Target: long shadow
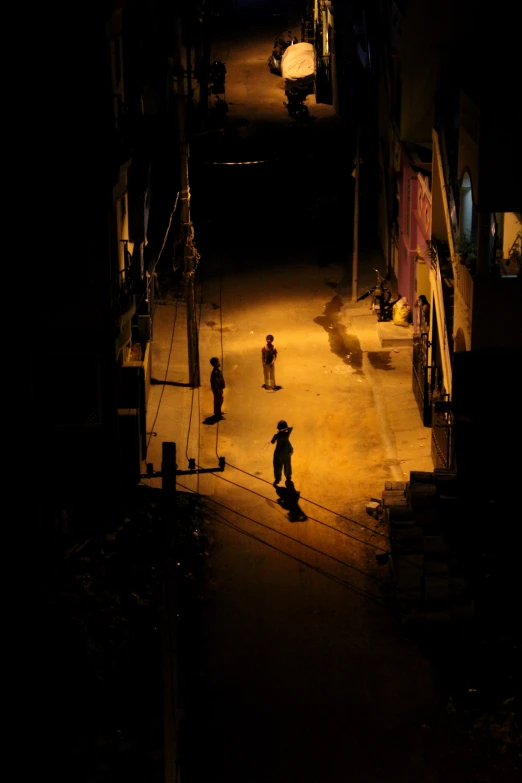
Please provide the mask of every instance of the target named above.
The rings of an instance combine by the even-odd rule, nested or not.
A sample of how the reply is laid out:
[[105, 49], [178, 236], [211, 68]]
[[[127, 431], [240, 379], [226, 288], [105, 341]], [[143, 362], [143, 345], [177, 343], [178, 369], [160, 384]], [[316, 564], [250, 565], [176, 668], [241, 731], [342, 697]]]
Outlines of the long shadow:
[[212, 425], [217, 423], [217, 422], [225, 420], [225, 417], [222, 415], [218, 416], [212, 415], [204, 419], [202, 423], [206, 425]]
[[346, 364], [352, 367], [357, 375], [363, 375], [362, 364], [362, 353], [359, 341], [355, 335], [349, 334], [340, 320], [340, 315], [342, 307], [342, 299], [337, 293], [331, 300], [325, 304], [324, 314], [313, 319], [315, 323], [322, 327], [328, 335], [330, 350], [340, 358]]
[[155, 385], [167, 385], [179, 387], [190, 387], [190, 383], [176, 382], [174, 381], [160, 380], [153, 378], [150, 379], [150, 384]]
[[396, 369], [392, 362], [391, 351], [368, 351], [368, 358], [373, 368], [377, 370], [385, 370], [387, 371]]
[[298, 522], [307, 521], [308, 518], [299, 506], [300, 492], [296, 491], [294, 483], [290, 480], [286, 480], [286, 487], [276, 487], [276, 491], [278, 496], [278, 502], [282, 508], [288, 511], [288, 519], [292, 522]]

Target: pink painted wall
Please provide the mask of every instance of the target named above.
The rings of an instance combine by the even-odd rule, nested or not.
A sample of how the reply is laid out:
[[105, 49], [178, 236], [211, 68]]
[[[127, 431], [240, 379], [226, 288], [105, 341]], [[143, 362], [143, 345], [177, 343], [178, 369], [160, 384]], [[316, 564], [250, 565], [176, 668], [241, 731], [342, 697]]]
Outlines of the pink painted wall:
[[418, 249], [426, 257], [426, 240], [431, 237], [431, 203], [423, 192], [416, 173], [411, 167], [407, 158], [403, 154], [401, 177], [401, 197], [399, 213], [399, 229], [400, 233], [398, 287], [401, 296], [406, 296], [412, 309], [417, 297], [415, 285], [416, 263]]
[[399, 217], [400, 243], [398, 285], [399, 294], [407, 298], [411, 307], [413, 303], [414, 287], [414, 268], [417, 243], [415, 238], [417, 237], [415, 220], [412, 213], [416, 201], [418, 184], [415, 173], [403, 157], [402, 168], [402, 180], [401, 197]]

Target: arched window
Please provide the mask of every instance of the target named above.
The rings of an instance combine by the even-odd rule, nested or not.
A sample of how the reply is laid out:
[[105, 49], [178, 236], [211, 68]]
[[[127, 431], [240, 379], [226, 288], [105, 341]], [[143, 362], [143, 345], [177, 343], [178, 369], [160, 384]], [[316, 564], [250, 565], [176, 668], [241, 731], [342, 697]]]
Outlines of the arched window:
[[466, 171], [463, 176], [460, 191], [460, 232], [465, 238], [471, 241], [475, 240], [476, 230], [476, 218], [473, 200], [471, 180], [468, 172]]

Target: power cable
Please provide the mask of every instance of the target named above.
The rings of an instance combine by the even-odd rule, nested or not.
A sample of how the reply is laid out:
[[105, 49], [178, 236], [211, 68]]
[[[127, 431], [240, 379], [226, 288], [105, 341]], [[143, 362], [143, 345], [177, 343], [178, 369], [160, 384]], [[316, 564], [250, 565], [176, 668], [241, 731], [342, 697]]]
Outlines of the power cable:
[[186, 442], [186, 458], [188, 463], [189, 458], [188, 453], [188, 448], [191, 428], [193, 408], [194, 404], [194, 400], [195, 390], [193, 386], [191, 397], [191, 403], [188, 426]]
[[176, 197], [175, 203], [169, 219], [169, 221], [164, 239], [159, 253], [153, 268], [153, 273], [164, 249], [168, 236], [172, 222], [173, 217], [177, 208], [178, 201], [180, 196], [180, 192], [178, 190]]
[[[197, 458], [199, 464], [201, 455], [201, 387], [199, 386], [197, 390], [198, 396], [198, 453]], [[202, 305], [203, 297], [203, 286], [204, 284], [202, 279], [200, 298], [199, 307], [198, 330], [198, 334], [202, 333], [201, 332]], [[198, 472], [197, 477], [197, 490], [199, 495], [200, 485], [200, 475]]]
[[[370, 541], [366, 541], [336, 527], [311, 516], [307, 515], [308, 519], [318, 524], [366, 546], [370, 547], [384, 554], [391, 555], [390, 548], [384, 548]], [[270, 502], [275, 503], [273, 499], [228, 479], [218, 473], [212, 473], [211, 475]], [[395, 559], [423, 572], [423, 566], [403, 555], [397, 555]], [[349, 521], [355, 524], [359, 524], [358, 522], [311, 501], [306, 501], [326, 511]], [[359, 525], [373, 534], [382, 536], [389, 540], [389, 537], [385, 534], [379, 533], [366, 525]], [[453, 582], [453, 578], [440, 573], [439, 578], [450, 584]], [[397, 592], [409, 592], [398, 588], [396, 588]], [[306, 500], [301, 495], [300, 500]], [[260, 479], [269, 484], [265, 479]], [[233, 467], [227, 463], [228, 467]]]
[[[223, 253], [220, 253], [219, 295], [220, 323], [221, 347], [221, 364], [223, 369], [224, 360], [223, 337], [223, 317], [222, 294], [223, 266]], [[359, 526], [368, 530], [373, 534], [380, 536], [388, 540], [388, 536], [377, 531], [375, 531], [371, 528], [334, 512], [312, 501], [309, 501], [301, 496], [303, 501], [304, 500], [312, 504], [349, 521], [355, 524], [359, 524]], [[226, 463], [231, 467], [252, 477], [269, 484], [271, 483], [262, 478], [249, 473], [233, 465]], [[217, 421], [216, 432], [215, 453], [218, 460], [220, 456], [218, 450], [219, 434], [219, 420]], [[389, 554], [389, 549], [383, 549], [374, 545], [375, 549], [381, 549], [381, 551]], [[236, 486], [242, 487], [237, 484]], [[219, 478], [223, 478], [221, 475]], [[227, 481], [227, 479], [222, 479]]]
[[[192, 423], [195, 390], [193, 386], [192, 391], [191, 404], [188, 427], [186, 443], [186, 458], [188, 463], [189, 458], [188, 451], [189, 442]], [[198, 396], [198, 406], [197, 404], [198, 412], [198, 463], [201, 445], [200, 428], [201, 428], [200, 417], [200, 386], [197, 390]], [[198, 329], [198, 335], [201, 331], [202, 304], [203, 294], [203, 282], [200, 289], [199, 306]], [[199, 473], [198, 475], [198, 489], [199, 487]]]
[[[252, 539], [278, 552], [350, 589], [363, 597], [376, 603], [386, 609], [386, 605], [383, 599], [355, 586], [351, 583], [303, 560], [291, 554], [286, 552], [278, 547], [239, 527], [213, 509], [208, 507], [208, 511], [213, 514], [225, 524]], [[321, 555], [328, 557], [333, 557], [280, 532], [256, 520], [213, 499], [207, 499], [207, 500], [234, 514], [288, 538], [296, 543], [306, 546]], [[349, 568], [353, 568], [362, 574], [371, 578], [372, 576], [342, 561], [338, 560], [336, 561]], [[179, 483], [178, 485], [191, 492], [195, 491]], [[382, 584], [382, 580], [375, 579]]]
[[[372, 533], [381, 537], [388, 539], [387, 535], [378, 531], [372, 530], [374, 529], [346, 516], [336, 511], [334, 511], [315, 502], [301, 495], [301, 500], [305, 501], [340, 518], [366, 529]], [[257, 476], [237, 467], [227, 462], [227, 466], [232, 468], [249, 476], [272, 486], [271, 482], [259, 476]]]
[[[174, 338], [178, 308], [178, 301], [176, 298], [176, 302], [172, 329], [170, 345], [165, 374], [164, 381], [166, 381], [168, 373], [171, 357]], [[165, 384], [164, 382], [160, 395], [155, 416], [151, 428], [146, 448], [146, 459], [150, 443], [159, 412], [165, 388]]]
[[[332, 510], [301, 495], [299, 499], [338, 517], [369, 531], [372, 535], [376, 535], [389, 541], [389, 536], [340, 513]], [[308, 518], [320, 525], [327, 527], [357, 542], [370, 547], [390, 556], [390, 547], [384, 548], [373, 543], [359, 538], [310, 516]], [[221, 251], [220, 257], [219, 292], [221, 360], [222, 372], [224, 367], [223, 322], [222, 289], [223, 273], [223, 254]], [[275, 502], [270, 498], [229, 480], [218, 474], [212, 474], [218, 478], [237, 487], [270, 501]], [[270, 482], [264, 479], [227, 462], [228, 466], [251, 477], [269, 484]], [[423, 571], [422, 566], [410, 560], [406, 557], [399, 555], [397, 559]], [[218, 419], [216, 429], [215, 453], [218, 460], [220, 456], [218, 450], [219, 436], [219, 421]], [[198, 453], [198, 467], [200, 467], [200, 447]], [[451, 582], [451, 577], [441, 577], [446, 581]], [[198, 474], [198, 491], [199, 489], [199, 472]], [[200, 309], [200, 321], [201, 319], [201, 307]], [[191, 407], [191, 419], [192, 417], [192, 405]], [[187, 437], [187, 448], [188, 446], [188, 435]]]
[[386, 609], [385, 601], [369, 592], [357, 587], [347, 580], [337, 576], [296, 556], [290, 554], [270, 543], [236, 525], [214, 510], [210, 510], [210, 513], [224, 524], [234, 530], [284, 555], [289, 558], [347, 588], [364, 598], [373, 602]]
[[[220, 257], [219, 292], [220, 325], [221, 345], [221, 359], [222, 371], [224, 364], [223, 333], [223, 317], [222, 294], [223, 266], [223, 254], [221, 251]], [[357, 525], [362, 528], [366, 529], [374, 535], [379, 536], [388, 540], [388, 536], [365, 525], [329, 509], [302, 496], [301, 499], [314, 505], [345, 520]], [[243, 470], [227, 462], [227, 466], [232, 468], [263, 482], [270, 484], [267, 480]], [[216, 430], [216, 436], [215, 453], [217, 458], [219, 459], [218, 443], [219, 439], [219, 421], [218, 419]], [[389, 553], [388, 549], [382, 549], [383, 552]]]
[[[221, 251], [220, 256], [220, 263], [219, 286], [219, 299], [220, 321], [220, 331], [221, 353], [221, 364], [223, 376], [224, 378], [224, 359], [223, 336], [223, 319], [222, 296], [223, 265], [223, 254]], [[216, 427], [216, 435], [215, 450], [216, 456], [219, 460], [218, 446], [219, 436], [219, 418]]]
[[[257, 524], [281, 535], [297, 543], [306, 548], [311, 549], [319, 554], [360, 573], [378, 584], [383, 584], [385, 580], [379, 578], [374, 576], [368, 572], [351, 565], [327, 553], [277, 530], [242, 513], [237, 510], [230, 509], [212, 498], [211, 501]], [[373, 547], [389, 555], [389, 550], [384, 550], [376, 545], [358, 538], [312, 517], [307, 518], [317, 523], [366, 546]], [[395, 585], [395, 591], [400, 594], [411, 595], [411, 591], [406, 588], [400, 588]], [[398, 558], [413, 566], [422, 570], [422, 566], [407, 560], [403, 557]], [[277, 501], [254, 492], [252, 493], [276, 505]], [[442, 579], [450, 583], [452, 581], [450, 577], [441, 576]], [[234, 484], [216, 473], [212, 475]], [[235, 486], [246, 489], [240, 485], [235, 484]]]
[[[385, 549], [376, 544], [367, 541], [326, 523], [313, 517], [307, 515], [309, 519], [342, 535], [364, 545], [369, 546], [384, 553], [389, 554], [389, 549]], [[212, 476], [244, 490], [261, 498], [270, 502], [275, 503], [273, 499], [247, 487], [241, 485], [226, 478], [218, 473], [211, 473]]]
[[[176, 198], [174, 206], [170, 216], [167, 228], [160, 251], [150, 274], [151, 286], [155, 285], [154, 284], [154, 279], [153, 279], [155, 271], [160, 259], [166, 243], [174, 215], [176, 211], [180, 194], [179, 190], [176, 195]], [[137, 312], [142, 302], [145, 297], [147, 291], [147, 287], [136, 306], [136, 310]]]

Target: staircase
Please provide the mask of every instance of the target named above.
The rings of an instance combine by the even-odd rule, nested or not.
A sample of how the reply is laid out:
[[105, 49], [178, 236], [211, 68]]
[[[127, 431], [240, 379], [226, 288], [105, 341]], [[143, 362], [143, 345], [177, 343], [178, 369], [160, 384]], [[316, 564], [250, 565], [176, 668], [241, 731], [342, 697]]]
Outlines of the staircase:
[[444, 305], [444, 310], [446, 325], [446, 336], [449, 349], [450, 357], [453, 355], [454, 347], [453, 329], [454, 317], [455, 283], [452, 264], [449, 255], [449, 249], [447, 244], [439, 241], [437, 249], [437, 254], [440, 271], [442, 290], [442, 298]]
[[447, 241], [433, 240], [435, 252], [431, 265], [431, 276], [437, 314], [438, 336], [441, 349], [445, 392], [451, 396], [452, 380], [453, 329], [455, 284], [452, 261], [454, 255], [453, 232], [450, 214], [450, 202], [453, 198], [448, 196], [449, 190], [443, 158], [439, 134], [434, 129], [433, 138], [434, 169], [439, 171], [440, 180], [443, 184], [442, 195]]

